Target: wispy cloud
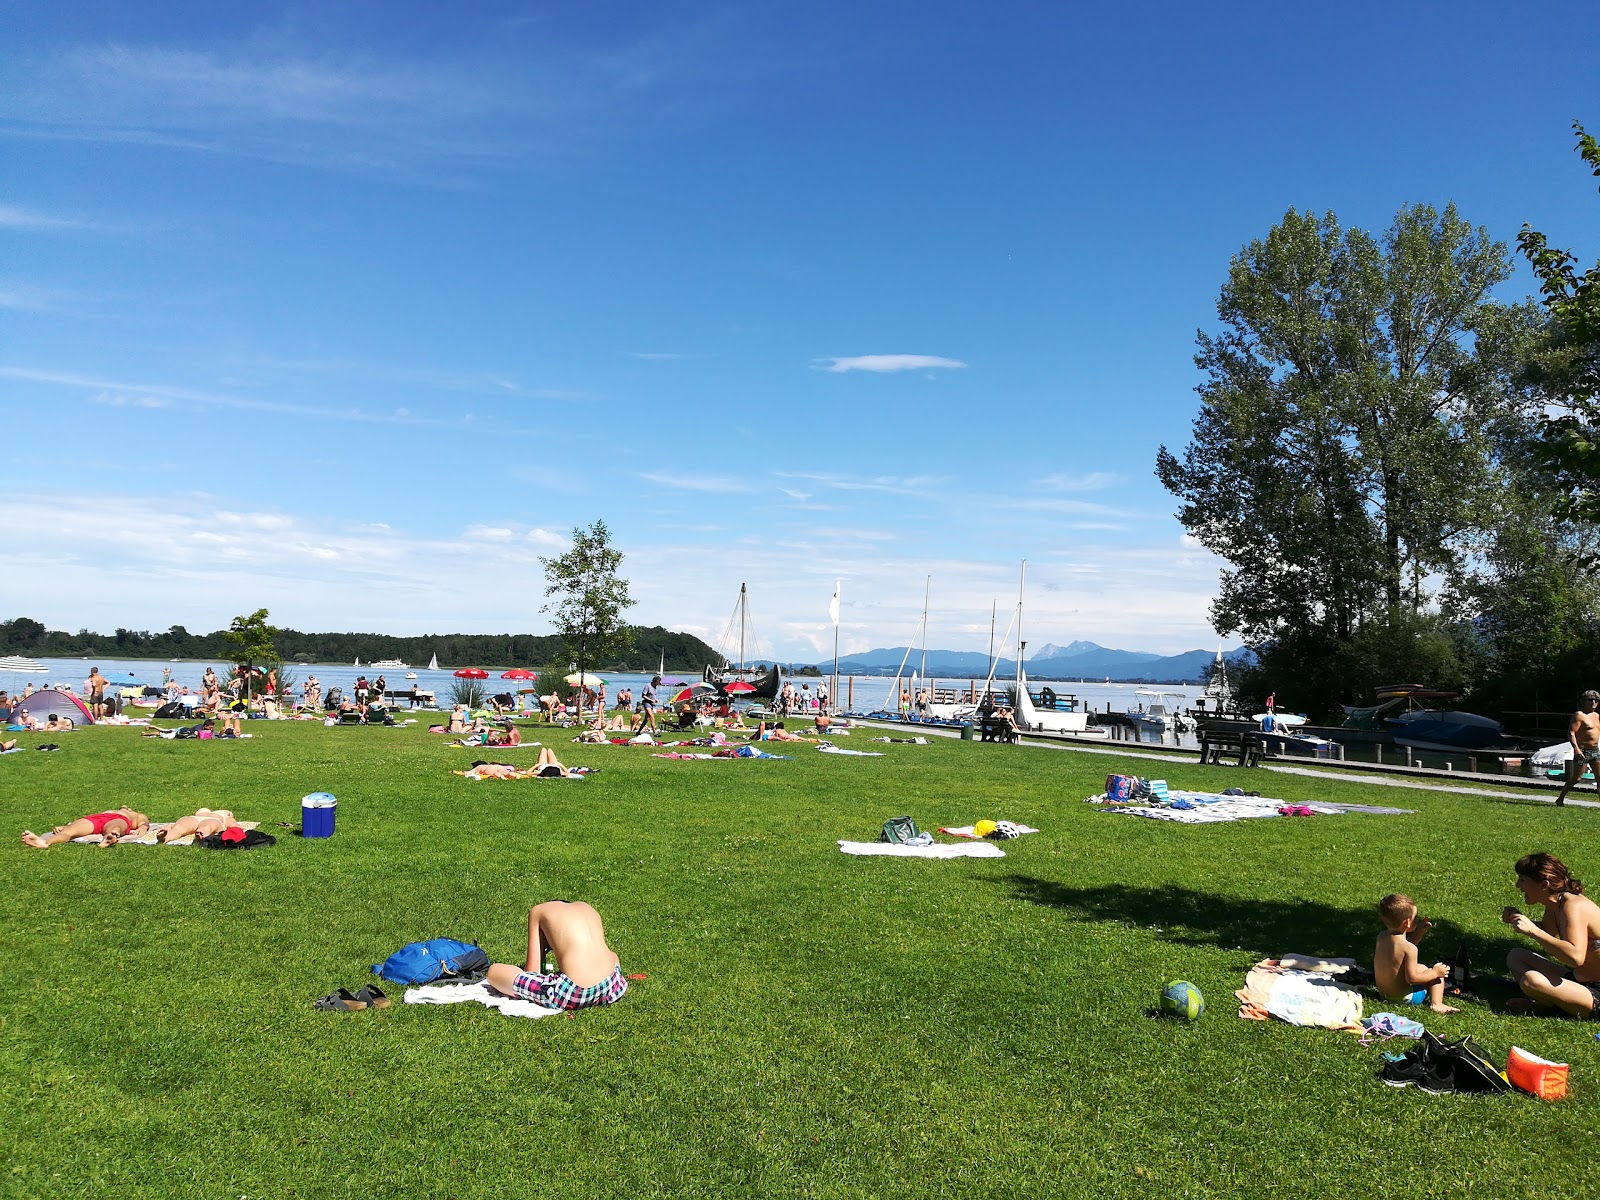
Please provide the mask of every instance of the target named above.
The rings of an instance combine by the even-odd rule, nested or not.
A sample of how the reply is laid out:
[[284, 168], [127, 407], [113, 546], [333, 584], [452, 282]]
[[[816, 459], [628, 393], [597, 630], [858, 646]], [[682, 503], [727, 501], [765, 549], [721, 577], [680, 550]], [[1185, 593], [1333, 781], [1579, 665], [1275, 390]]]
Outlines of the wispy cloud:
[[753, 490], [750, 484], [733, 478], [704, 475], [680, 475], [663, 472], [644, 472], [639, 477], [662, 486], [680, 490], [714, 493], [746, 493]]
[[781, 472], [779, 477], [810, 481], [825, 487], [846, 491], [859, 491], [918, 496], [931, 494], [949, 482], [949, 477], [932, 475], [902, 477], [884, 475], [865, 478], [854, 478], [836, 475], [815, 473]]
[[1083, 475], [1076, 475], [1057, 473], [1045, 476], [1035, 482], [1033, 486], [1036, 490], [1040, 489], [1067, 492], [1076, 492], [1102, 490], [1115, 484], [1120, 481], [1120, 477], [1110, 472], [1091, 472]]
[[92, 402], [101, 406], [124, 408], [160, 409], [171, 408], [173, 401], [168, 398], [148, 395], [130, 394], [122, 392], [104, 391], [89, 398]]
[[111, 227], [81, 217], [46, 214], [11, 205], [0, 204], [0, 229], [49, 232], [58, 231], [102, 231]]
[[906, 354], [889, 354], [848, 357], [825, 357], [813, 360], [813, 367], [832, 373], [842, 373], [852, 371], [863, 371], [879, 373], [934, 369], [963, 369], [968, 365], [961, 361], [937, 356]]

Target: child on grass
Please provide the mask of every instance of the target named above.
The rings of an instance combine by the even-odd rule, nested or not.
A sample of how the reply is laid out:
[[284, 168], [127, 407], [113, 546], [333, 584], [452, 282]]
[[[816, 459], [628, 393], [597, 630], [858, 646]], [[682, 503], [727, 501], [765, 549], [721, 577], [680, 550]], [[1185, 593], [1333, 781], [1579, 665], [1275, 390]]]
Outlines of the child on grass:
[[1447, 963], [1438, 963], [1428, 969], [1419, 962], [1417, 945], [1433, 926], [1430, 920], [1418, 917], [1416, 903], [1404, 894], [1389, 894], [1380, 901], [1379, 912], [1385, 928], [1378, 936], [1375, 949], [1374, 973], [1378, 990], [1384, 998], [1418, 1004], [1426, 1000], [1432, 1012], [1444, 1014], [1460, 1011], [1444, 1003], [1443, 994], [1450, 969]]

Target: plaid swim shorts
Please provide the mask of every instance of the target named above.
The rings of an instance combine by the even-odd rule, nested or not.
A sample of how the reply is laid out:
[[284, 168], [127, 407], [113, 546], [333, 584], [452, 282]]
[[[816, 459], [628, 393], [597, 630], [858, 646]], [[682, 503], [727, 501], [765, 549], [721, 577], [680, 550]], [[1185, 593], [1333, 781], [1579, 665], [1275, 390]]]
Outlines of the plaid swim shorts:
[[592, 986], [581, 987], [564, 973], [520, 973], [512, 986], [517, 997], [555, 1008], [570, 1010], [613, 1003], [622, 997], [629, 988], [618, 964], [604, 980]]

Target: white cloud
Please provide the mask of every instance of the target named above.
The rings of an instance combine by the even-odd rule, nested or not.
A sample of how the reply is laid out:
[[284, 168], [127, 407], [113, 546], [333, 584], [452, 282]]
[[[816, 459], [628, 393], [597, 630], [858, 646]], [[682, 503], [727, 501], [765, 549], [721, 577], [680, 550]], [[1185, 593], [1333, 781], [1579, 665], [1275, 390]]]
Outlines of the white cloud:
[[879, 373], [926, 369], [963, 369], [968, 365], [958, 360], [935, 356], [904, 354], [889, 354], [848, 357], [823, 357], [813, 361], [813, 366], [831, 373], [842, 373], [852, 371], [863, 371]]
[[168, 398], [145, 395], [131, 395], [119, 392], [103, 391], [89, 398], [96, 404], [111, 407], [126, 407], [150, 409], [163, 409], [171, 407], [173, 402]]
[[640, 478], [672, 489], [716, 493], [745, 493], [753, 490], [749, 484], [733, 478], [704, 475], [682, 475], [663, 472], [646, 472], [640, 474]]
[[44, 214], [12, 205], [0, 205], [0, 228], [27, 231], [90, 231], [102, 229], [97, 223], [81, 218]]
[[1048, 475], [1035, 482], [1033, 486], [1040, 489], [1074, 492], [1101, 490], [1120, 481], [1118, 476], [1108, 472], [1093, 472], [1077, 476], [1060, 473]]

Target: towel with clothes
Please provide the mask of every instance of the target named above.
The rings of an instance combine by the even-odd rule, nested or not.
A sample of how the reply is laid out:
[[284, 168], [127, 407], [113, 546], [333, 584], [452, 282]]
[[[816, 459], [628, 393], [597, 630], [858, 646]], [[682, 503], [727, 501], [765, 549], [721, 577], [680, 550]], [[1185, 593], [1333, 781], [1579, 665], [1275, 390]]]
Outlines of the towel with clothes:
[[1325, 1028], [1362, 1033], [1362, 996], [1355, 988], [1326, 973], [1284, 969], [1280, 960], [1267, 959], [1256, 964], [1247, 975], [1244, 987], [1234, 992], [1241, 1005], [1240, 1018], [1262, 1020], [1274, 1017], [1293, 1025]]
[[[1288, 805], [1284, 799], [1179, 790], [1170, 790], [1168, 805], [1111, 801], [1104, 796], [1090, 797], [1088, 802], [1102, 805], [1104, 811], [1185, 824], [1221, 823], [1256, 818], [1279, 817]], [[1297, 815], [1315, 814], [1332, 815], [1344, 813], [1387, 814], [1410, 814], [1413, 810], [1380, 808], [1371, 806], [1316, 802], [1296, 805]]]
[[863, 856], [876, 855], [944, 859], [967, 857], [976, 858], [1004, 858], [1006, 853], [996, 845], [985, 841], [956, 844], [938, 844], [921, 847], [879, 842], [862, 842], [840, 839], [837, 844], [842, 853]]
[[[937, 832], [954, 836], [970, 839], [985, 839], [990, 835], [977, 833], [974, 825], [957, 827], [937, 827]], [[1038, 829], [1019, 823], [1011, 822], [1018, 834], [1029, 834], [1039, 832]]]

